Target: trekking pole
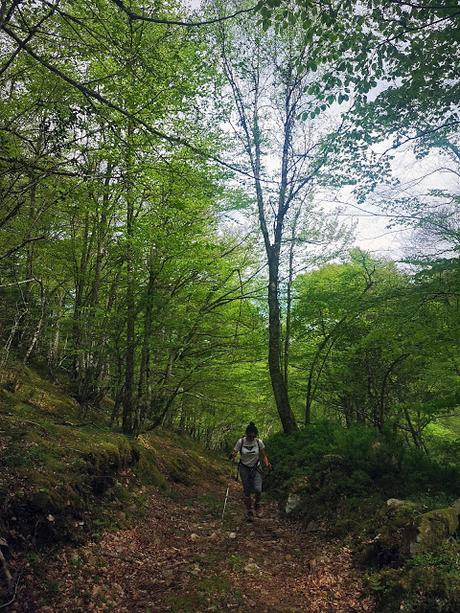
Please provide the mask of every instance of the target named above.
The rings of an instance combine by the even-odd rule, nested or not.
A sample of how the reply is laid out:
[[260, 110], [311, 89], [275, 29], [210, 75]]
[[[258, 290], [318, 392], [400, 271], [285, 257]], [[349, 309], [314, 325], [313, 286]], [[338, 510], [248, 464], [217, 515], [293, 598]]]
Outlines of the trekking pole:
[[225, 512], [228, 498], [229, 492], [229, 486], [228, 484], [226, 491], [226, 493], [223, 508], [221, 518], [222, 523], [223, 521]]
[[[230, 484], [228, 484], [226, 491], [226, 493], [221, 516], [221, 521], [223, 521], [229, 494]], [[238, 469], [238, 464], [236, 464], [236, 472], [234, 476], [231, 477], [236, 481], [238, 481], [239, 472]], [[232, 459], [232, 463], [234, 463], [233, 461]]]

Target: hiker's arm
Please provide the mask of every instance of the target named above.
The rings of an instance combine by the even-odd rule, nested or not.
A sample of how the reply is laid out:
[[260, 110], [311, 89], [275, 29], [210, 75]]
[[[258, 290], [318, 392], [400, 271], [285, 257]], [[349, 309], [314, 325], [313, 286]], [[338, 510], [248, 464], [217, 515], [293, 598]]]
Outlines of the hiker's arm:
[[238, 451], [237, 449], [233, 449], [229, 456], [229, 459], [233, 461], [236, 457], [238, 453]]
[[266, 449], [260, 449], [260, 453], [262, 457], [263, 461], [265, 465], [266, 466], [271, 469], [271, 464], [269, 460], [268, 456], [265, 450]]
[[229, 456], [230, 461], [234, 461], [237, 455], [241, 449], [241, 440], [242, 439], [238, 440]]
[[233, 446], [233, 450], [227, 458], [233, 462], [233, 461], [241, 450], [241, 448], [243, 445], [243, 439], [241, 438], [236, 441], [234, 448]]

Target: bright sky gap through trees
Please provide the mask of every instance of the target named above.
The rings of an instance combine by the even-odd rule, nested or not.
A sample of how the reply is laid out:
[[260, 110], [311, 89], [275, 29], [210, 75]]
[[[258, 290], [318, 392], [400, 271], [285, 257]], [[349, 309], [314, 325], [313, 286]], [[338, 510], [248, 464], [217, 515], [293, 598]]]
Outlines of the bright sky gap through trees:
[[[378, 204], [374, 207], [370, 201], [365, 207], [358, 206], [353, 197], [349, 195], [349, 190], [344, 190], [344, 193], [339, 194], [331, 202], [339, 201], [343, 208], [343, 216], [353, 218], [357, 220], [355, 232], [355, 244], [363, 249], [384, 257], [403, 258], [406, 253], [406, 246], [408, 242], [412, 244], [418, 239], [402, 228], [387, 228], [393, 217], [385, 218], [380, 214]], [[393, 165], [396, 173], [408, 190], [413, 190], [415, 184], [420, 194], [431, 189], [449, 189], [455, 187], [455, 180], [449, 172], [443, 171], [443, 156], [432, 152], [426, 161], [422, 163], [414, 158], [409, 147], [404, 150], [398, 151]], [[204, 3], [200, 0], [187, 0], [186, 5], [190, 7], [193, 15]], [[340, 115], [341, 111], [340, 107], [336, 107], [332, 115]], [[385, 86], [381, 83], [374, 90], [378, 93]], [[329, 203], [328, 197], [320, 198], [322, 204]], [[382, 153], [386, 149], [385, 145], [379, 148]]]

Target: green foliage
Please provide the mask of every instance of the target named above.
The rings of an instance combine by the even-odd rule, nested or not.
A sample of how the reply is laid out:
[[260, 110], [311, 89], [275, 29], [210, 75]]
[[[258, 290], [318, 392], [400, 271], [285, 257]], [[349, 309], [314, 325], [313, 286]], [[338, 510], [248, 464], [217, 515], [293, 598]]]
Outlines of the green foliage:
[[276, 468], [268, 483], [276, 494], [284, 498], [290, 491], [299, 491], [304, 498], [305, 506], [300, 508], [299, 513], [310, 519], [328, 517], [343, 522], [348, 520], [355, 521], [359, 527], [361, 514], [355, 517], [358, 507], [368, 507], [374, 511], [389, 498], [412, 498], [426, 504], [440, 501], [439, 496], [446, 496], [450, 500], [460, 495], [460, 468], [436, 460], [417, 450], [405, 447], [400, 437], [389, 430], [379, 432], [374, 428], [359, 425], [349, 428], [327, 422], [319, 422], [308, 426], [297, 434], [287, 437], [281, 434], [271, 437], [268, 442], [271, 459]]
[[[421, 157], [435, 147], [455, 156], [457, 144], [448, 119], [457, 95], [451, 83], [457, 15], [444, 6], [414, 7], [408, 13], [397, 3], [368, 2], [357, 12], [351, 0], [325, 5], [271, 0], [257, 4], [265, 34], [256, 18], [247, 16], [220, 25], [221, 46], [214, 30], [190, 30], [130, 19], [105, 0], [94, 6], [80, 1], [63, 3], [58, 10], [28, 1], [13, 6], [2, 23], [0, 133], [3, 154], [0, 160], [0, 193], [4, 212], [0, 219], [0, 367], [12, 356], [44, 365], [54, 378], [69, 373], [74, 395], [86, 417], [106, 416], [110, 404], [112, 424], [131, 433], [161, 426], [185, 432], [214, 448], [233, 443], [250, 417], [256, 419], [264, 436], [278, 427], [266, 365], [267, 313], [262, 301], [267, 287], [258, 240], [251, 235], [255, 200], [236, 176], [250, 180], [254, 171], [243, 161], [245, 122], [235, 121], [236, 137], [220, 127], [233, 115], [218, 58], [223, 51], [245, 101], [239, 110], [248, 116], [255, 82], [267, 82], [250, 145], [260, 141], [265, 209], [268, 214], [275, 200], [272, 153], [280, 151], [277, 126], [284, 112], [281, 96], [292, 86], [292, 133], [289, 168], [292, 201], [285, 220], [293, 238], [280, 241], [282, 293], [290, 254], [296, 267], [311, 272], [297, 275], [292, 284], [292, 328], [285, 343], [289, 392], [297, 416], [325, 416], [349, 425], [363, 423], [399, 429], [407, 446], [438, 448], [440, 457], [458, 453], [458, 444], [430, 434], [430, 426], [458, 412], [458, 231], [455, 210], [458, 198], [446, 190], [430, 190], [424, 199], [400, 196], [390, 203], [407, 225], [431, 232], [448, 243], [448, 258], [442, 249], [435, 260], [424, 257], [410, 270], [354, 250], [345, 262], [310, 270], [338, 254], [351, 239], [351, 229], [335, 214], [315, 206], [313, 186], [355, 184], [364, 198], [390, 168], [388, 160], [373, 157], [368, 146], [384, 138], [396, 145], [422, 133]], [[322, 117], [331, 107], [353, 101], [340, 135]], [[180, 3], [159, 3], [154, 9], [171, 18], [184, 13]], [[283, 332], [288, 336], [287, 297], [281, 295]], [[26, 402], [39, 405], [43, 400], [24, 384]], [[435, 59], [445, 72], [441, 81]], [[256, 68], [265, 78], [253, 80]], [[238, 160], [221, 165], [221, 158]]]
[[302, 388], [311, 415], [333, 415], [349, 425], [356, 423], [370, 423], [382, 430], [385, 426], [398, 428], [404, 435], [407, 443], [422, 448], [426, 429], [430, 423], [451, 413], [455, 416], [459, 395], [459, 381], [455, 366], [458, 347], [456, 340], [458, 320], [455, 302], [437, 297], [451, 292], [452, 272], [445, 269], [437, 274], [425, 276], [421, 274], [414, 278], [397, 270], [393, 263], [373, 258], [362, 252], [351, 252], [349, 262], [331, 265], [298, 277], [295, 282], [296, 300], [293, 316], [291, 357], [293, 365], [291, 379], [294, 390], [300, 388], [299, 368], [308, 372], [308, 386]]
[[[308, 57], [304, 59], [305, 66], [312, 71], [320, 69], [322, 78], [321, 97], [330, 104], [337, 100], [340, 105], [351, 94], [355, 98], [354, 137], [358, 131], [370, 140], [379, 140], [390, 133], [397, 143], [415, 134], [420, 124], [433, 126], [435, 131], [443, 126], [454, 131], [458, 98], [451, 60], [458, 57], [457, 33], [459, 14], [447, 0], [443, 2], [407, 6], [403, 4], [369, 0], [357, 12], [354, 0], [328, 2], [321, 5], [283, 0], [275, 4], [267, 1], [259, 5], [265, 28], [288, 29], [295, 27], [301, 31], [306, 44], [315, 39], [315, 45]], [[375, 92], [378, 83], [385, 85]]]
[[378, 603], [378, 610], [387, 613], [391, 613], [396, 610], [404, 611], [408, 613], [453, 613], [457, 611], [460, 605], [460, 547], [458, 542], [452, 541], [447, 543], [437, 551], [414, 556], [402, 568], [394, 569], [388, 569], [368, 575], [368, 586], [376, 595]]
[[[220, 443], [234, 397], [235, 381], [248, 378], [249, 364], [259, 359], [264, 333], [261, 314], [246, 300], [258, 287], [251, 279], [256, 259], [252, 240], [242, 244], [239, 236], [220, 227], [221, 215], [249, 207], [242, 191], [223, 184], [227, 176], [212, 160], [221, 148], [218, 111], [210, 103], [211, 93], [220, 87], [214, 65], [204, 59], [210, 51], [204, 38], [159, 24], [132, 23], [113, 3], [104, 1], [92, 6], [76, 1], [55, 12], [26, 1], [20, 16], [13, 7], [5, 27], [26, 38], [31, 27], [34, 33], [28, 47], [11, 56], [15, 43], [10, 33], [1, 33], [11, 42], [0, 51], [2, 90], [9, 91], [0, 101], [0, 135], [6, 151], [1, 160], [0, 192], [5, 213], [0, 216], [0, 295], [3, 309], [0, 318], [1, 366], [12, 353], [28, 361], [47, 363], [54, 375], [64, 369], [73, 379], [75, 397], [88, 415], [97, 413], [106, 394], [114, 399], [112, 419], [129, 433], [165, 423], [202, 438], [222, 406], [227, 414], [220, 419], [212, 446]], [[253, 392], [267, 377], [260, 368], [244, 396], [237, 394], [245, 405], [257, 405]], [[161, 14], [173, 16], [183, 10], [177, 3], [161, 3]], [[35, 36], [35, 20], [44, 19], [40, 39]]]

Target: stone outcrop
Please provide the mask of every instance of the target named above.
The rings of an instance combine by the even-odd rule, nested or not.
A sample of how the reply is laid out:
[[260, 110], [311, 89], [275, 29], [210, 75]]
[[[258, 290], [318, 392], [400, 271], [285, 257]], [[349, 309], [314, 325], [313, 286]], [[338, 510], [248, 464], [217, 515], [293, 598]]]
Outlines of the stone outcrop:
[[422, 514], [415, 523], [416, 533], [415, 539], [411, 541], [409, 546], [410, 554], [414, 555], [419, 553], [423, 553], [437, 548], [443, 541], [457, 532], [459, 528], [460, 504], [460, 498], [452, 506], [445, 508], [433, 510]]
[[424, 553], [435, 550], [460, 529], [460, 498], [451, 506], [422, 513], [416, 503], [410, 501], [397, 499], [389, 499], [386, 504], [387, 508], [381, 519], [379, 532], [372, 540], [367, 543], [361, 552], [361, 557], [364, 562], [375, 564], [380, 567], [390, 565], [399, 565], [403, 560], [420, 553]]

